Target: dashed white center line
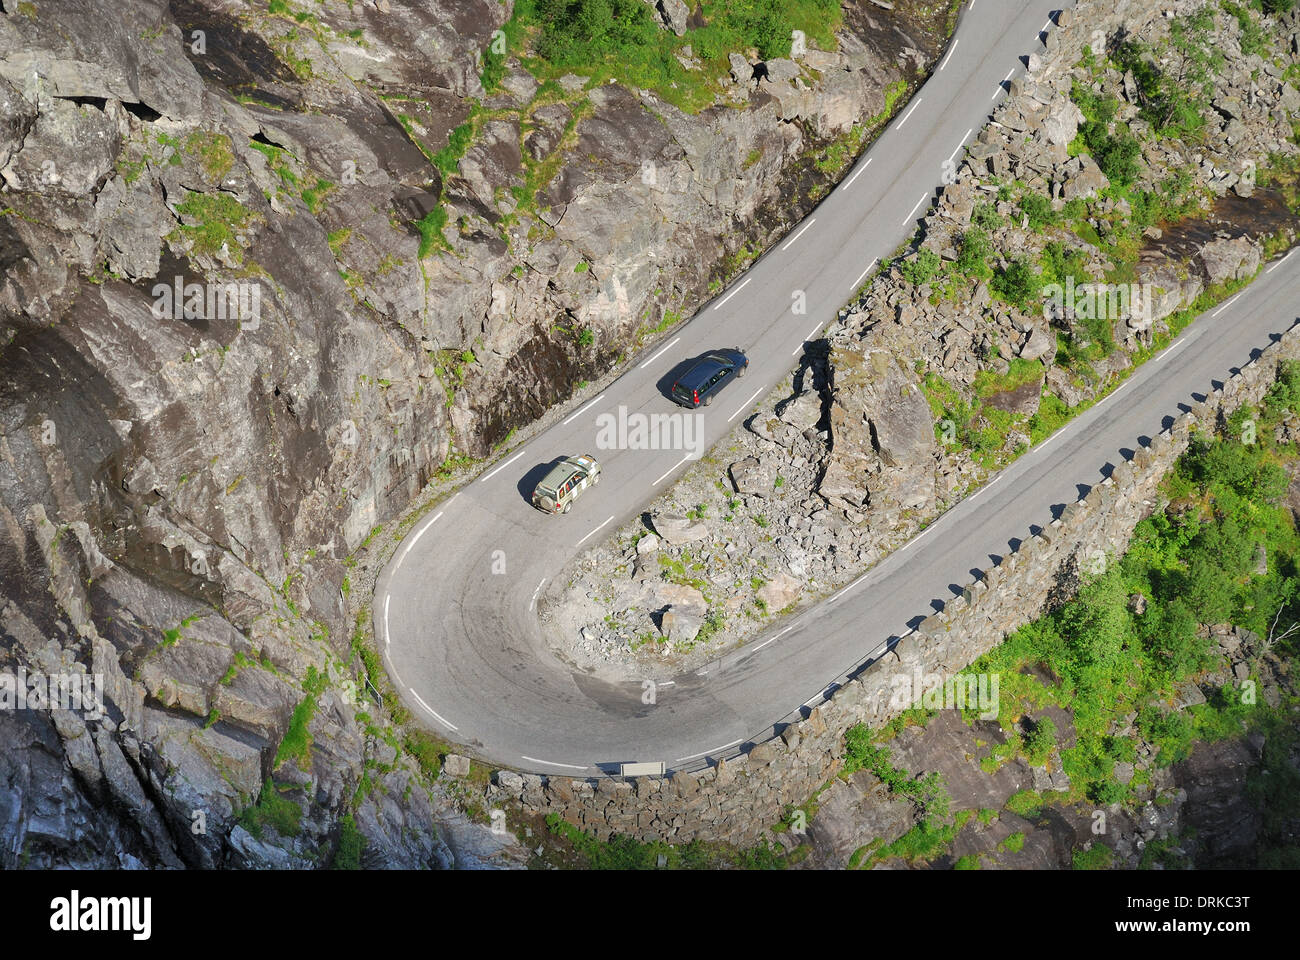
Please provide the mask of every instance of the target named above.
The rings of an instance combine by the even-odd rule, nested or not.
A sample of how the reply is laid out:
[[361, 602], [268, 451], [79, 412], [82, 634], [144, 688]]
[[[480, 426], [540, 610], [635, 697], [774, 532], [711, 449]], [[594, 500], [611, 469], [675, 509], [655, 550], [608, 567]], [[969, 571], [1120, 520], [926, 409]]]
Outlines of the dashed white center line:
[[567, 764], [544, 760], [521, 755], [521, 759], [528, 762], [541, 764], [561, 768], [579, 770], [585, 770], [590, 767], [586, 766]]
[[942, 61], [939, 69], [943, 70], [956, 48], [958, 41], [955, 37], [947, 54]]
[[413, 688], [408, 687], [408, 690], [414, 698], [418, 701], [420, 705], [441, 723], [453, 731], [457, 731], [459, 728], [449, 722], [430, 707], [419, 695]]
[[680, 758], [674, 761], [674, 763], [680, 763], [710, 755], [740, 744], [743, 740], [738, 739], [730, 743], [717, 747], [692, 755]]
[[606, 395], [602, 393], [561, 423], [567, 425], [585, 412], [597, 403]]
[[1285, 255], [1282, 259], [1268, 268], [1265, 272], [1270, 273], [1279, 266], [1286, 262], [1295, 252], [1295, 249], [1293, 249]]
[[502, 470], [522, 457], [525, 451], [521, 451], [479, 480], [485, 483]]
[[717, 304], [713, 307], [714, 311], [719, 309], [728, 301], [738, 293], [740, 289], [744, 287], [752, 279], [748, 277], [735, 287]]
[[971, 127], [962, 138], [958, 145], [950, 155], [948, 161], [950, 162], [954, 159], [956, 154], [964, 148], [967, 139], [973, 131]]
[[851, 287], [851, 291], [856, 290], [862, 281], [876, 264], [879, 258], [874, 258], [865, 270], [860, 274]]
[[575, 546], [579, 546], [588, 539], [613, 520], [613, 515], [592, 530], [575, 544]]
[[1211, 316], [1212, 318], [1216, 317], [1234, 303], [1242, 294], [1238, 293], [1223, 304]]
[[920, 207], [926, 200], [930, 194], [923, 194], [923, 195], [916, 205], [902, 223], [902, 226], [905, 226], [914, 219], [915, 214]]
[[762, 391], [761, 387], [730, 417], [729, 417], [727, 422], [730, 423], [738, 416], [747, 409], [752, 402], [757, 398]]
[[782, 251], [787, 249], [796, 241], [817, 221], [815, 217], [808, 221], [802, 228], [781, 247]]
[[894, 130], [901, 130], [902, 127], [910, 117], [914, 111], [918, 108], [921, 102], [921, 98], [918, 98], [916, 102], [907, 112]]
[[868, 158], [844, 185], [844, 189], [850, 187], [852, 184], [866, 169], [870, 164], [873, 158]]
[[684, 457], [676, 464], [657, 479], [651, 484], [654, 486], [661, 482], [675, 470], [688, 460], [690, 459], [689, 455]]
[[678, 342], [681, 338], [677, 337], [670, 342], [658, 351], [646, 361], [640, 365], [640, 369], [643, 369], [652, 363]]

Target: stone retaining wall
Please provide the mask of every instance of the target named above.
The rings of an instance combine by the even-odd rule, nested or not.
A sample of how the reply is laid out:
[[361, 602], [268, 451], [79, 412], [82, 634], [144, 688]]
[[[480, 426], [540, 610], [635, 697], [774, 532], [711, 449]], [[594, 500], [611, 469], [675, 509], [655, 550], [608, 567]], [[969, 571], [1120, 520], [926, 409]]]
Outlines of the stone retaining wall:
[[845, 731], [859, 722], [878, 727], [901, 711], [890, 704], [896, 677], [915, 673], [951, 676], [1000, 643], [1008, 634], [1045, 611], [1051, 590], [1098, 553], [1114, 559], [1125, 551], [1135, 525], [1156, 507], [1159, 482], [1186, 449], [1195, 424], [1211, 429], [1238, 406], [1258, 404], [1274, 379], [1279, 359], [1300, 357], [1300, 328], [1298, 324], [1182, 416], [1123, 463], [1038, 534], [1026, 538], [1015, 552], [981, 574], [939, 614], [930, 617], [854, 681], [849, 681], [802, 720], [786, 726], [779, 736], [732, 760], [722, 760], [702, 771], [624, 781], [610, 778], [586, 780], [498, 771], [485, 792], [491, 805], [516, 804], [533, 813], [555, 813], [603, 839], [616, 832], [644, 839], [725, 841], [740, 845], [752, 844], [793, 805], [801, 804], [839, 768]]

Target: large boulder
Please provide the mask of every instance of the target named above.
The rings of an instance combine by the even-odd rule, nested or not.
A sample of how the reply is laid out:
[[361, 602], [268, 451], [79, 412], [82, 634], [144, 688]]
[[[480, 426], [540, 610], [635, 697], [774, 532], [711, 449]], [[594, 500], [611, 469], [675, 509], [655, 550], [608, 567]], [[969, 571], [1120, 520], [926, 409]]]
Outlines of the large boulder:
[[1201, 250], [1200, 257], [1210, 284], [1251, 277], [1259, 268], [1261, 256], [1259, 247], [1245, 236], [1232, 239], [1221, 239], [1208, 242]]
[[708, 536], [708, 527], [703, 523], [679, 514], [657, 514], [652, 519], [652, 525], [661, 540], [671, 545], [678, 545], [704, 539]]
[[1079, 125], [1084, 119], [1082, 112], [1070, 98], [1064, 95], [1059, 95], [1053, 98], [1043, 122], [1043, 132], [1050, 144], [1062, 146], [1069, 144], [1077, 134]]
[[703, 625], [703, 618], [695, 613], [671, 607], [661, 615], [660, 630], [662, 635], [674, 644], [688, 643], [694, 640], [698, 635]]
[[780, 611], [795, 602], [799, 597], [802, 591], [802, 585], [798, 580], [783, 572], [777, 574], [774, 578], [757, 591], [758, 598], [763, 601], [767, 609], [772, 612]]
[[775, 474], [769, 466], [757, 457], [747, 457], [730, 465], [730, 473], [737, 493], [766, 497], [771, 496], [775, 489]]
[[1069, 162], [1064, 168], [1067, 176], [1063, 189], [1063, 196], [1066, 201], [1077, 198], [1088, 199], [1096, 196], [1109, 185], [1109, 181], [1094, 160], [1086, 154], [1081, 154]]

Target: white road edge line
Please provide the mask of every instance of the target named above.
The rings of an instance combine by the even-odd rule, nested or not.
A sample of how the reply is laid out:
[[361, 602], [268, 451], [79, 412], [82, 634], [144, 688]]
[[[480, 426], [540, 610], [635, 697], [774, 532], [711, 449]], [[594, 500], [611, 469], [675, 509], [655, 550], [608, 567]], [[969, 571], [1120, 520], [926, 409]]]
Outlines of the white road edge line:
[[748, 277], [733, 288], [727, 296], [713, 307], [714, 310], [718, 310], [752, 279]]
[[731, 743], [710, 749], [703, 752], [685, 757], [679, 758], [672, 762], [680, 763], [701, 757], [708, 756], [712, 754], [729, 748], [737, 745], [743, 742], [743, 740], [737, 739]]
[[901, 130], [902, 127], [921, 103], [923, 98], [918, 98], [917, 100], [907, 112], [894, 130]]
[[909, 222], [913, 220], [917, 211], [929, 196], [929, 193], [925, 193], [921, 198], [909, 214], [902, 223], [902, 226], [906, 226]]
[[1238, 293], [1227, 301], [1217, 310], [1211, 315], [1211, 318], [1216, 317], [1222, 312], [1234, 303], [1243, 293]]
[[1287, 261], [1295, 251], [1295, 247], [1279, 261], [1268, 268], [1265, 272], [1270, 273], [1279, 266], [1280, 266]]
[[957, 152], [963, 149], [964, 146], [967, 139], [973, 131], [973, 128], [970, 128], [963, 137], [961, 141], [950, 155], [947, 161], [951, 162], [954, 158]]
[[753, 648], [751, 652], [756, 652], [771, 643], [778, 639], [793, 628], [791, 627], [787, 627], [780, 631], [779, 633]]
[[604, 398], [605, 394], [602, 393], [561, 423], [567, 425]]
[[762, 391], [761, 387], [729, 418], [727, 422], [730, 423], [738, 416], [747, 409], [752, 402], [757, 398]]
[[865, 580], [867, 575], [863, 575], [842, 589], [826, 601], [829, 604], [834, 602], [850, 590], [852, 589]]
[[677, 337], [658, 351], [646, 361], [640, 365], [640, 369], [643, 369], [660, 357], [664, 353], [678, 342], [682, 338]]
[[480, 482], [486, 482], [502, 470], [522, 457], [525, 451], [521, 450], [518, 454], [503, 463], [478, 481]]
[[959, 39], [954, 38], [952, 45], [941, 63], [939, 70], [942, 71], [946, 65], [953, 52], [956, 48]]
[[411, 539], [403, 551], [394, 570], [395, 573], [406, 555], [415, 545], [422, 536], [432, 524], [442, 517], [445, 511], [440, 511], [421, 527]]
[[589, 769], [589, 766], [583, 766], [561, 763], [539, 759], [521, 755], [521, 759], [533, 763], [537, 763], [562, 768], [578, 770], [584, 770]]
[[808, 707], [810, 706], [819, 699], [825, 699], [827, 690], [829, 690], [829, 684], [828, 687], [824, 689], [815, 696], [804, 702], [803, 706]]
[[385, 595], [384, 612], [384, 627], [385, 647], [389, 646], [390, 642], [390, 636], [388, 619], [389, 617], [389, 607], [391, 599], [391, 594]]
[[786, 250], [795, 242], [817, 221], [815, 217], [807, 222], [802, 228], [781, 247], [782, 251]]
[[575, 544], [575, 547], [581, 545], [586, 540], [592, 536], [615, 518], [611, 515], [607, 520], [603, 522], [597, 527], [592, 530]]
[[866, 160], [844, 185], [845, 190], [852, 185], [852, 184], [866, 169], [870, 165], [872, 158], [867, 158]]
[[855, 291], [862, 281], [876, 264], [879, 258], [873, 258], [873, 259], [866, 269], [861, 273], [850, 289], [851, 291]]
[[543, 578], [539, 583], [530, 600], [529, 608], [530, 612], [534, 607], [535, 603], [544, 583], [546, 582], [546, 578]]
[[652, 483], [652, 487], [661, 482], [668, 476], [685, 462], [690, 459], [689, 455], [684, 457], [676, 464]]
[[413, 688], [408, 687], [408, 690], [424, 709], [426, 710], [440, 722], [453, 731], [457, 731], [459, 728], [449, 722], [430, 707], [419, 695]]

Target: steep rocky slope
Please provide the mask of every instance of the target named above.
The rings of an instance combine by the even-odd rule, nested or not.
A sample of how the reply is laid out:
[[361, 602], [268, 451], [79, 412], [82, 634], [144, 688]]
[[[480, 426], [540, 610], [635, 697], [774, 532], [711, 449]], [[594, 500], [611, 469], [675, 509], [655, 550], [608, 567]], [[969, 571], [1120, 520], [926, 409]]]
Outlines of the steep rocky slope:
[[[941, 46], [949, 10], [936, 4], [847, 4], [834, 49], [760, 61], [755, 50], [733, 50], [724, 71], [701, 82], [713, 104], [690, 114], [653, 92], [569, 74], [541, 82], [530, 73], [526, 35], [492, 61], [498, 76], [484, 89], [485, 56], [514, 8], [485, 0], [406, 4], [375, 2], [2, 0], [0, 29], [0, 669], [104, 675], [106, 716], [91, 720], [71, 710], [0, 715], [0, 863], [11, 865], [305, 865], [355, 861], [371, 866], [473, 863], [500, 853], [492, 842], [460, 835], [446, 791], [430, 783], [373, 701], [348, 636], [353, 598], [349, 559], [446, 464], [481, 456], [583, 382], [606, 374], [646, 337], [668, 328], [809, 206]], [[661, 29], [682, 33], [679, 4], [669, 3]], [[708, 72], [710, 64], [680, 49], [684, 70]]]

